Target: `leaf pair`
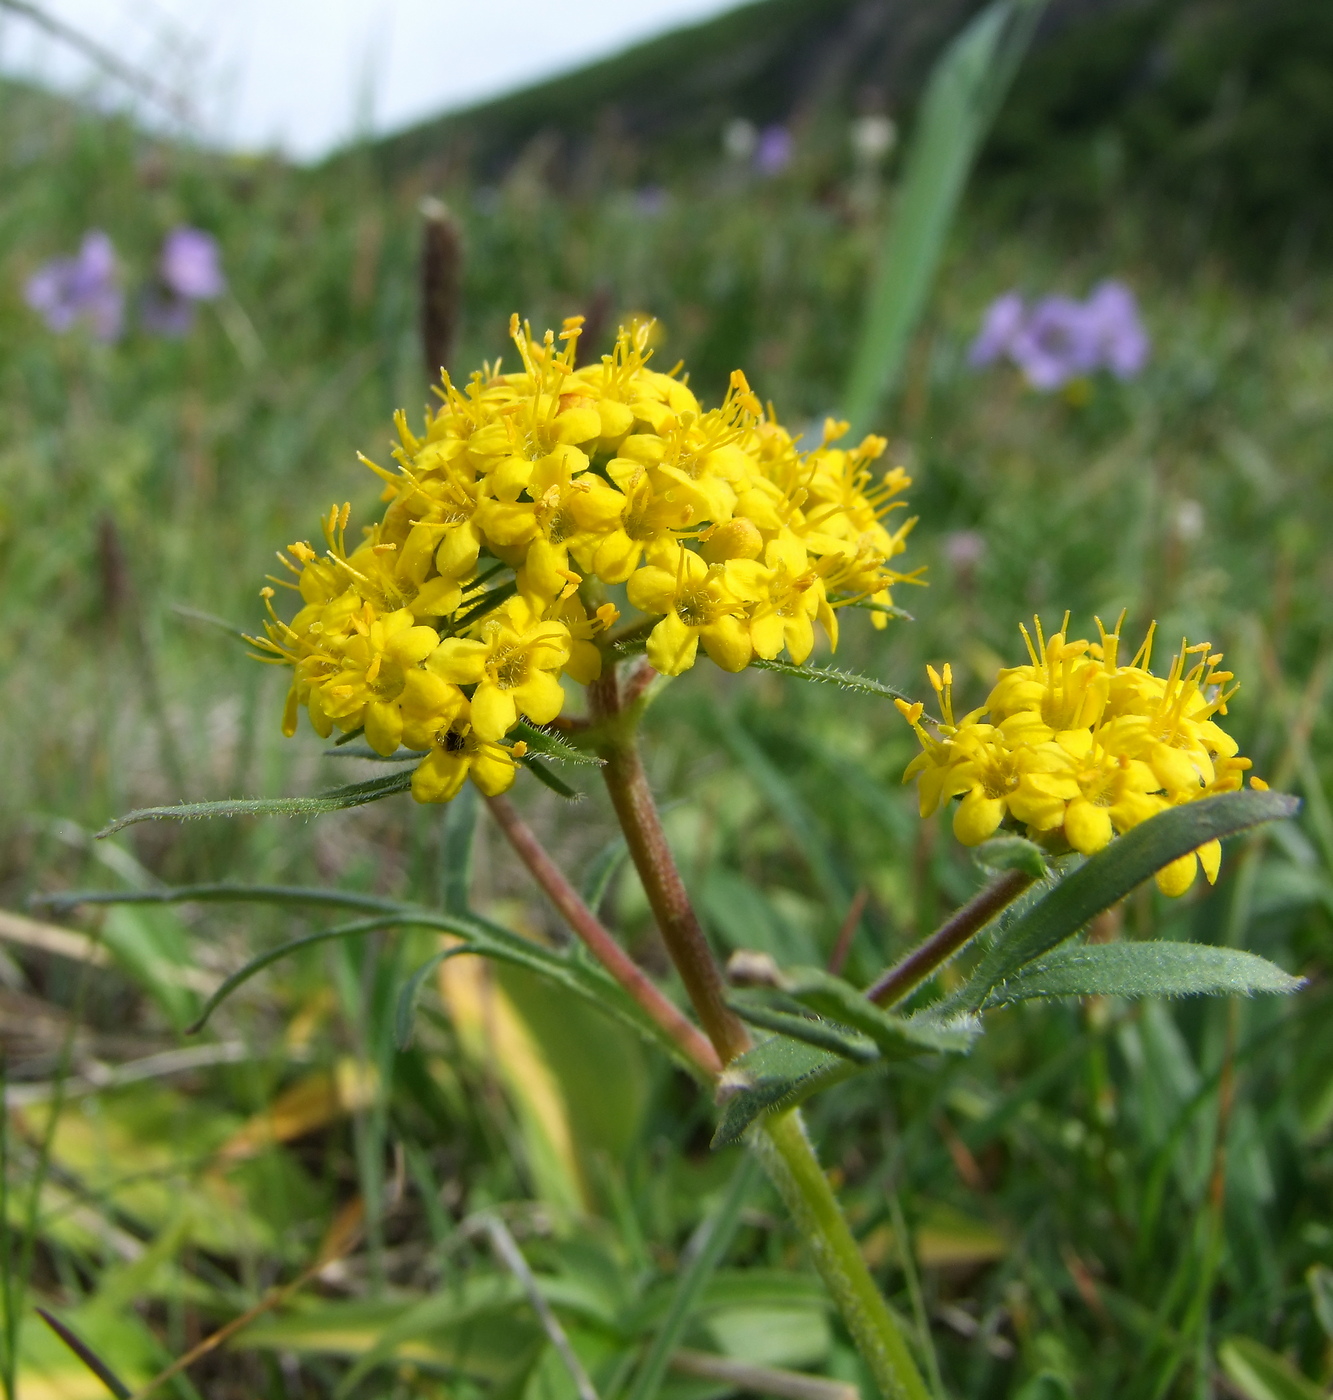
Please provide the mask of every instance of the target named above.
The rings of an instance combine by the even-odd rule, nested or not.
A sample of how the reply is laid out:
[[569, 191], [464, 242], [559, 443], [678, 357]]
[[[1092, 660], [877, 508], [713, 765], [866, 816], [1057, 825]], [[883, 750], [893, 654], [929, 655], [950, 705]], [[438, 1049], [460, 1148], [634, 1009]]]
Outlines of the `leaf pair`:
[[[714, 1145], [735, 1141], [762, 1112], [799, 1103], [812, 1093], [872, 1065], [912, 1054], [969, 1048], [978, 1011], [1030, 998], [1097, 995], [1130, 997], [1294, 992], [1303, 983], [1267, 961], [1243, 950], [1182, 943], [1122, 943], [1058, 948], [1096, 916], [1172, 861], [1204, 844], [1271, 820], [1294, 816], [1299, 800], [1279, 793], [1248, 791], [1221, 795], [1162, 812], [1063, 875], [1053, 874], [1034, 888], [1023, 904], [1002, 914], [988, 926], [992, 941], [968, 983], [927, 1013], [905, 1018], [882, 1011], [848, 983], [816, 969], [796, 969], [773, 976], [770, 985], [796, 1007], [796, 1013], [738, 998], [733, 1002], [740, 1015], [775, 1034], [731, 1064], [723, 1088], [723, 1112]], [[1024, 867], [1028, 853], [1008, 847], [992, 852], [987, 864]]]

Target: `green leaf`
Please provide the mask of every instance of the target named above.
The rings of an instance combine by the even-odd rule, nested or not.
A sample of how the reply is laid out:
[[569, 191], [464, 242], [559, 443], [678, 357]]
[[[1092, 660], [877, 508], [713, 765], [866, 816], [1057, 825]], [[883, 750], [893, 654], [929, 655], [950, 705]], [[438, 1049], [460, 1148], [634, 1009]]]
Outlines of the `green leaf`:
[[512, 733], [526, 742], [529, 750], [555, 760], [577, 765], [603, 767], [606, 761], [595, 754], [577, 747], [570, 743], [556, 730], [533, 726], [521, 720]]
[[964, 1051], [970, 1050], [981, 1028], [973, 1018], [964, 1018], [953, 1024], [943, 1024], [933, 1017], [921, 1016], [904, 1018], [882, 1009], [867, 999], [864, 993], [844, 980], [818, 968], [788, 968], [782, 975], [780, 986], [783, 992], [820, 1014], [850, 1026], [871, 1039], [886, 1059], [906, 1058], [920, 1053]]
[[270, 885], [236, 885], [228, 883], [213, 883], [124, 891], [95, 890], [62, 892], [35, 899], [32, 903], [63, 914], [82, 904], [169, 904], [189, 901], [210, 902], [253, 902], [279, 904], [303, 904], [360, 909], [368, 911], [400, 912], [408, 906], [364, 893], [312, 887]]
[[567, 801], [576, 802], [584, 800], [585, 794], [567, 784], [546, 765], [530, 755], [525, 754], [519, 760], [523, 767], [533, 774], [543, 785]]
[[352, 758], [383, 763], [397, 763], [422, 760], [423, 754], [418, 750], [400, 750], [391, 755], [385, 756], [366, 745], [350, 745], [346, 747], [337, 746], [322, 751], [322, 756], [339, 759]]
[[724, 1072], [718, 1091], [723, 1112], [712, 1142], [714, 1149], [737, 1141], [757, 1116], [773, 1108], [794, 1106], [815, 1092], [855, 1074], [859, 1067], [851, 1061], [780, 1035], [764, 1041], [730, 1063]]
[[146, 821], [167, 820], [194, 820], [218, 817], [265, 816], [309, 816], [361, 806], [407, 791], [411, 784], [412, 772], [396, 772], [362, 782], [338, 788], [316, 796], [301, 798], [259, 798], [187, 803], [136, 810], [114, 820], [95, 834], [99, 840], [131, 825]]
[[842, 415], [852, 421], [854, 440], [867, 429], [900, 371], [909, 342], [924, 309], [970, 169], [1029, 42], [1044, 7], [1043, 0], [997, 0], [976, 16], [949, 46], [933, 68], [918, 112], [917, 126], [907, 158], [900, 197], [881, 252], [847, 386]]
[[836, 668], [822, 668], [795, 664], [784, 660], [756, 658], [750, 663], [752, 667], [819, 683], [834, 685], [850, 691], [877, 696], [882, 698], [911, 700], [910, 696], [880, 681]]
[[1252, 790], [1225, 794], [1182, 805], [1158, 814], [1115, 840], [1052, 887], [1008, 923], [982, 959], [970, 982], [939, 1007], [942, 1012], [979, 1009], [996, 987], [1084, 927], [1093, 916], [1110, 907], [1164, 866], [1211, 840], [1228, 836], [1267, 821], [1294, 816], [1300, 800], [1283, 794]]
[[1222, 1343], [1218, 1350], [1218, 1359], [1224, 1372], [1239, 1392], [1250, 1400], [1323, 1400], [1323, 1389], [1299, 1373], [1285, 1358], [1250, 1338], [1234, 1337]]
[[907, 621], [915, 621], [914, 616], [902, 608], [895, 605], [879, 603], [871, 599], [857, 599], [845, 605], [873, 612]]
[[974, 848], [972, 854], [975, 863], [986, 870], [996, 872], [1019, 870], [1030, 875], [1035, 879], [1045, 879], [1049, 873], [1045, 854], [1039, 846], [1023, 837], [1015, 836], [1001, 836], [989, 840]]
[[988, 1007], [1030, 998], [1101, 995], [1126, 997], [1290, 993], [1304, 985], [1304, 979], [1295, 978], [1267, 960], [1244, 950], [1188, 943], [1156, 942], [1099, 944], [1062, 948], [1025, 967], [1018, 975], [996, 988], [986, 1002]]
[[778, 1034], [783, 1035], [862, 1065], [876, 1063], [882, 1058], [876, 1044], [866, 1037], [849, 1032], [820, 1018], [813, 1018], [773, 1009], [743, 996], [728, 997], [728, 1005], [749, 1023]]

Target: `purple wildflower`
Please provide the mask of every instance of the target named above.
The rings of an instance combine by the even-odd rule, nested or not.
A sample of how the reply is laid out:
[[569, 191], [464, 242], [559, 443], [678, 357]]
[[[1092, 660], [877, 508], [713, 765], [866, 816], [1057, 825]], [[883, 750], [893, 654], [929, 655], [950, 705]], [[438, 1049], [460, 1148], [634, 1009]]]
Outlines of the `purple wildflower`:
[[1102, 361], [1118, 379], [1127, 380], [1137, 376], [1144, 369], [1150, 350], [1150, 342], [1140, 317], [1136, 300], [1131, 290], [1120, 281], [1108, 280], [1098, 285], [1088, 299], [1087, 308], [1088, 314], [1096, 329]]
[[763, 175], [771, 177], [781, 173], [790, 163], [793, 153], [794, 143], [790, 132], [782, 125], [773, 125], [766, 128], [760, 133], [754, 155], [754, 167]]
[[1009, 292], [998, 297], [987, 309], [979, 332], [968, 351], [968, 363], [975, 368], [985, 367], [1011, 352], [1014, 339], [1022, 327], [1025, 314], [1024, 302], [1018, 292]]
[[143, 327], [148, 332], [168, 338], [179, 338], [185, 336], [193, 326], [195, 315], [195, 303], [172, 293], [154, 289], [144, 296], [140, 314]]
[[1041, 391], [1053, 391], [1097, 368], [1100, 362], [1101, 340], [1098, 326], [1085, 303], [1065, 296], [1049, 296], [1037, 303], [1011, 342], [1010, 355], [1032, 386]]
[[42, 266], [27, 282], [24, 292], [28, 305], [38, 312], [52, 331], [65, 333], [81, 320], [87, 320], [96, 339], [109, 343], [120, 337], [123, 321], [124, 297], [117, 283], [117, 261], [113, 244], [104, 231], [92, 230], [85, 237], [77, 257], [52, 260]]
[[217, 299], [226, 289], [226, 281], [221, 269], [218, 242], [206, 231], [181, 225], [168, 233], [163, 245], [159, 267], [162, 281], [171, 292], [188, 301], [203, 301]]

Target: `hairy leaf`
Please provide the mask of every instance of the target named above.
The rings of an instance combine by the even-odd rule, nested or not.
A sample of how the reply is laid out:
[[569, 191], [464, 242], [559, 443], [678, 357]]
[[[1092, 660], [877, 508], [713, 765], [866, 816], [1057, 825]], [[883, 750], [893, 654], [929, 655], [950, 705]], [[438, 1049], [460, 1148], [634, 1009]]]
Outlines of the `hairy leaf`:
[[577, 747], [567, 741], [564, 736], [554, 729], [539, 727], [520, 721], [512, 733], [525, 741], [529, 750], [555, 760], [572, 764], [599, 767], [604, 766], [605, 761], [595, 754]]
[[976, 1010], [984, 1004], [994, 988], [1083, 928], [1094, 915], [1110, 907], [1162, 867], [1213, 839], [1227, 836], [1264, 822], [1292, 816], [1299, 808], [1299, 799], [1279, 793], [1251, 790], [1220, 795], [1166, 810], [1118, 838], [1063, 879], [1010, 922], [981, 961], [971, 980], [943, 1004], [941, 1011]]
[[739, 1140], [751, 1123], [761, 1114], [773, 1108], [794, 1106], [816, 1092], [856, 1073], [859, 1067], [851, 1061], [780, 1035], [760, 1043], [728, 1065], [720, 1083], [719, 1096], [723, 1111], [712, 1145], [716, 1148]]
[[911, 700], [905, 693], [880, 681], [836, 668], [822, 668], [796, 664], [776, 659], [771, 660], [756, 658], [750, 663], [753, 667], [820, 683], [835, 685], [843, 689], [884, 698]]
[[395, 1010], [395, 1038], [399, 1049], [404, 1051], [410, 1048], [413, 1039], [416, 1004], [422, 988], [428, 978], [443, 962], [456, 955], [478, 953], [478, 949], [472, 943], [462, 943], [440, 950], [414, 971], [401, 988]]
[[1098, 944], [1060, 948], [1030, 965], [992, 991], [985, 1005], [994, 1006], [1030, 998], [1096, 995], [1131, 997], [1218, 994], [1291, 993], [1303, 985], [1303, 979], [1295, 978], [1260, 956], [1238, 949], [1186, 943], [1159, 942]]
[[309, 816], [361, 806], [407, 791], [411, 787], [411, 771], [393, 773], [335, 789], [316, 796], [300, 798], [257, 798], [187, 803], [136, 810], [114, 820], [96, 834], [97, 838], [104, 838], [131, 825], [146, 821], [165, 820], [194, 820], [218, 817], [265, 816]]
[[566, 783], [544, 763], [528, 754], [519, 759], [521, 764], [546, 787], [567, 801], [576, 802], [581, 801], [585, 798], [585, 794]]
[[867, 999], [864, 993], [842, 979], [820, 968], [798, 968], [785, 970], [780, 985], [785, 993], [816, 1012], [852, 1027], [871, 1039], [887, 1059], [905, 1058], [925, 1052], [965, 1051], [970, 1049], [979, 1031], [977, 1023], [970, 1018], [944, 1025], [932, 1017], [902, 1018], [882, 1009]]
[[1018, 870], [1030, 875], [1035, 879], [1043, 879], [1049, 874], [1045, 854], [1039, 846], [1023, 837], [1010, 835], [993, 838], [974, 848], [972, 853], [974, 861], [982, 868], [994, 872]]
[[737, 996], [728, 999], [728, 1005], [749, 1023], [863, 1065], [877, 1062], [882, 1058], [876, 1044], [867, 1037], [852, 1033], [823, 1019], [798, 1015], [771, 1008], [746, 997]]

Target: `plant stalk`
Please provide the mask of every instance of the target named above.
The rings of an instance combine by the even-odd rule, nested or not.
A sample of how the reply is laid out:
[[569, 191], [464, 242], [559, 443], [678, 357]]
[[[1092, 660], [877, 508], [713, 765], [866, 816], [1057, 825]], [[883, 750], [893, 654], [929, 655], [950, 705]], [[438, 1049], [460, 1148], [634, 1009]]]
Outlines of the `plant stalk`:
[[[748, 1031], [727, 1005], [723, 977], [695, 915], [665, 837], [637, 747], [636, 730], [642, 702], [628, 701], [615, 666], [608, 666], [590, 689], [590, 701], [605, 782], [628, 846], [667, 947], [699, 1017], [724, 1064], [750, 1047]], [[931, 1400], [900, 1330], [872, 1278], [795, 1109], [768, 1115], [749, 1136], [753, 1147], [782, 1198], [854, 1340], [885, 1400]]]
[[867, 997], [878, 1004], [888, 1006], [900, 1001], [944, 964], [972, 937], [1031, 884], [1033, 877], [1022, 870], [1011, 870], [1004, 873], [957, 910], [938, 929], [879, 978], [866, 992]]
[[932, 1400], [900, 1330], [870, 1273], [807, 1136], [798, 1110], [792, 1109], [768, 1115], [751, 1135], [753, 1147], [786, 1205], [811, 1254], [812, 1259], [885, 1400]]
[[637, 746], [635, 728], [639, 708], [624, 706], [618, 668], [609, 665], [589, 690], [603, 764], [602, 774], [629, 850], [668, 951], [703, 1026], [723, 1065], [751, 1046], [745, 1025], [727, 1005], [727, 987], [692, 907], [663, 830]]
[[715, 1078], [723, 1066], [711, 1042], [660, 990], [599, 921], [506, 798], [497, 796], [486, 799], [493, 817], [531, 875], [584, 944], [633, 1000], [668, 1034], [686, 1056], [709, 1078]]

